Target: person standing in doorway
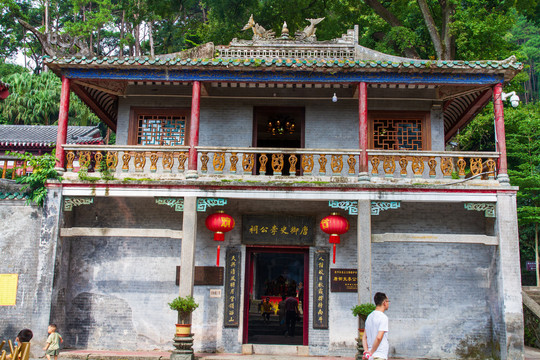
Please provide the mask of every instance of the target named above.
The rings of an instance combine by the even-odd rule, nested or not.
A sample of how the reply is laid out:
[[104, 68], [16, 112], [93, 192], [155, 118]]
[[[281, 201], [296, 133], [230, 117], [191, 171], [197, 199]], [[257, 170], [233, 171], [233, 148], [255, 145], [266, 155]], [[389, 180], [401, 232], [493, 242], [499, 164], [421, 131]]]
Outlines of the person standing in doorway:
[[296, 321], [299, 316], [298, 311], [298, 301], [295, 296], [296, 294], [294, 287], [290, 293], [289, 292], [289, 297], [285, 300], [286, 318], [286, 323], [288, 335], [294, 338], [295, 332]]
[[389, 298], [383, 293], [377, 292], [374, 297], [374, 301], [376, 306], [375, 310], [367, 317], [365, 325], [365, 331], [362, 339], [363, 349], [364, 347], [363, 359], [376, 360], [384, 360], [388, 359], [389, 346], [388, 337], [388, 317], [383, 313], [389, 309]]

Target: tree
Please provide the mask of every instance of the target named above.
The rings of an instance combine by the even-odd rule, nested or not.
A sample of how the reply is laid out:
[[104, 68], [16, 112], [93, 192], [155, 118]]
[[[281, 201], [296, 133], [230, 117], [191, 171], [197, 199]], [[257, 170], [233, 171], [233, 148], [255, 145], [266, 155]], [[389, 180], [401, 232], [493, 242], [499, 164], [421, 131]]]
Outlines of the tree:
[[536, 285], [540, 286], [540, 272], [538, 252], [538, 225], [540, 221], [540, 103], [526, 105], [518, 110], [510, 112], [507, 123], [507, 146], [509, 166], [509, 174], [512, 184], [520, 187], [517, 197], [518, 203], [518, 214], [519, 224], [521, 229], [534, 225], [534, 247], [530, 238], [521, 240], [522, 247], [534, 248], [536, 267]]
[[[7, 124], [44, 125], [51, 125], [57, 123], [58, 117], [60, 100], [61, 84], [60, 80], [53, 72], [47, 72], [36, 75], [28, 72], [16, 73], [3, 78], [2, 81], [10, 84], [10, 95], [0, 103], [0, 123]], [[69, 122], [73, 125], [88, 125], [92, 123], [97, 124], [99, 121], [96, 115], [91, 112], [77, 97], [72, 97], [70, 103]]]
[[540, 86], [539, 82], [540, 78], [540, 25], [528, 19], [523, 15], [518, 17], [516, 25], [510, 33], [511, 39], [519, 45], [519, 52], [522, 56], [522, 60], [526, 65], [525, 71], [527, 72], [528, 77], [523, 84], [523, 95], [522, 100], [526, 103], [540, 101]]
[[[508, 166], [508, 172], [512, 186], [519, 186], [517, 197], [521, 257], [523, 265], [526, 259], [533, 257], [538, 261], [538, 225], [540, 221], [540, 103], [521, 104], [517, 109], [505, 107], [505, 126]], [[492, 107], [488, 105], [485, 111], [474, 119], [456, 138], [461, 150], [472, 151], [494, 151], [494, 131]], [[529, 282], [528, 273], [524, 272], [523, 277], [524, 284]], [[537, 285], [540, 280], [537, 273]]]
[[[515, 21], [515, 7], [509, 2], [490, 0], [480, 0], [461, 2], [454, 0], [419, 0], [415, 2], [407, 0], [386, 1], [372, 0], [365, 0], [365, 4], [386, 23], [372, 22], [368, 26], [376, 24], [376, 31], [371, 30], [371, 35], [378, 37], [377, 41], [394, 45], [394, 51], [398, 50], [402, 54], [409, 57], [436, 58], [445, 60], [456, 59], [481, 59], [506, 57], [511, 45], [504, 37]], [[429, 49], [421, 44], [430, 44]]]

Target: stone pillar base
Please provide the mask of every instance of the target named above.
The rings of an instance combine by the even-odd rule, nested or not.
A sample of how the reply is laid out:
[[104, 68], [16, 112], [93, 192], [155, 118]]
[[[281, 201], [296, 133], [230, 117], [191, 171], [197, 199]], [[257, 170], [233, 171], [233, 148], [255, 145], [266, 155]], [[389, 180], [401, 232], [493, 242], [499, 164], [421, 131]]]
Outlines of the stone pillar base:
[[63, 176], [65, 172], [65, 169], [61, 167], [55, 167], [55, 171], [61, 176]]
[[370, 181], [370, 177], [368, 173], [366, 172], [360, 172], [358, 177], [358, 181], [364, 183], [369, 183]]
[[198, 178], [198, 174], [196, 170], [188, 170], [186, 173], [186, 179], [196, 179]]
[[194, 360], [194, 352], [192, 347], [193, 343], [193, 334], [189, 334], [191, 335], [187, 337], [181, 337], [175, 336], [173, 346], [176, 348], [172, 352], [171, 357], [170, 355], [170, 360]]
[[497, 178], [497, 179], [501, 184], [508, 185], [510, 182], [509, 178], [507, 174], [499, 174]]
[[357, 351], [355, 359], [358, 360], [362, 360], [364, 349], [363, 350], [362, 339], [360, 338], [356, 338], [357, 344]]

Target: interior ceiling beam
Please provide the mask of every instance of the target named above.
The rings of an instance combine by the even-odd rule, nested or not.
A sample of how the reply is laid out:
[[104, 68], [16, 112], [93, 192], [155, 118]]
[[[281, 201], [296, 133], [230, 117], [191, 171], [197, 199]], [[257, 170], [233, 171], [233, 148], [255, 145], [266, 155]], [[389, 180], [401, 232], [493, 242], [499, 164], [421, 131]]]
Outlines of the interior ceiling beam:
[[491, 88], [486, 90], [475, 99], [464, 112], [455, 124], [445, 135], [445, 143], [449, 141], [457, 132], [458, 130], [469, 122], [490, 100], [492, 96]]
[[[331, 100], [331, 96], [321, 97], [299, 97], [277, 96], [222, 96], [208, 95], [207, 98], [224, 99], [251, 99], [262, 100], [267, 99], [280, 100]], [[440, 100], [433, 98], [405, 98], [397, 97], [399, 98], [385, 97], [368, 97], [368, 100], [386, 100], [401, 101], [399, 100], [408, 101], [433, 101], [437, 102]], [[171, 95], [149, 94], [130, 94], [123, 96], [127, 98], [132, 97], [160, 97], [164, 98], [168, 97], [175, 98], [191, 98], [191, 95]], [[338, 95], [338, 101], [343, 100], [354, 100], [358, 101], [358, 97], [346, 97]]]
[[94, 84], [90, 82], [86, 82], [79, 80], [75, 80], [74, 79], [73, 84], [77, 84], [86, 87], [101, 91], [115, 96], [122, 96], [126, 93], [124, 88], [124, 92], [120, 91], [116, 91], [105, 87]]

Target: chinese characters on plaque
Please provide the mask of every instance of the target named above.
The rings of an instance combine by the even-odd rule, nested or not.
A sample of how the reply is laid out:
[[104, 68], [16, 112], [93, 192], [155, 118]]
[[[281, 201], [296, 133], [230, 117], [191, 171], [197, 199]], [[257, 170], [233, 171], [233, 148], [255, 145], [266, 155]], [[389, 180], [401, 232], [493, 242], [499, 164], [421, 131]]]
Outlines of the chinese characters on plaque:
[[239, 249], [235, 248], [228, 248], [226, 254], [225, 290], [224, 299], [225, 308], [224, 311], [224, 327], [239, 327], [239, 322], [240, 291], [240, 267], [241, 253]]
[[313, 329], [328, 329], [328, 296], [329, 298], [328, 289], [329, 265], [330, 257], [328, 252], [319, 252], [315, 253], [313, 285]]
[[331, 292], [357, 292], [358, 287], [357, 284], [357, 269], [331, 269], [330, 284], [330, 288]]
[[257, 245], [304, 245], [308, 246], [313, 245], [313, 237], [315, 221], [313, 217], [303, 216], [258, 215], [244, 215], [242, 220], [243, 228], [243, 237], [242, 241], [244, 244]]

